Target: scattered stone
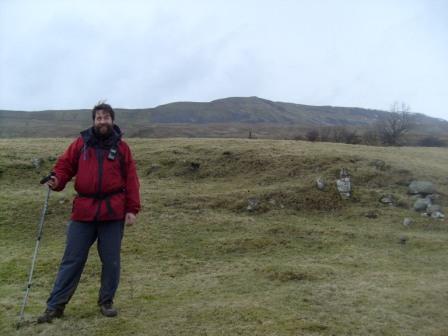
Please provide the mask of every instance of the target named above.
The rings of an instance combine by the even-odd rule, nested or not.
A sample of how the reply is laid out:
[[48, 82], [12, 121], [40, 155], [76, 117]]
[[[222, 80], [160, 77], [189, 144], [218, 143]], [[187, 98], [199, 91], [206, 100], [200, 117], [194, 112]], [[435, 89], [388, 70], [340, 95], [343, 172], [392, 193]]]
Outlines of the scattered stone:
[[344, 168], [342, 168], [340, 172], [340, 177], [341, 178], [336, 181], [337, 188], [341, 197], [344, 199], [349, 199], [351, 196], [351, 191], [352, 189], [350, 176], [348, 170]]
[[426, 198], [420, 198], [416, 200], [413, 207], [415, 211], [424, 211], [432, 204], [430, 200], [431, 199]]
[[442, 212], [436, 211], [430, 214], [431, 218], [438, 219], [444, 219], [445, 217], [445, 216]]
[[194, 171], [192, 172], [199, 170], [200, 166], [200, 163], [196, 162], [190, 162], [190, 166], [189, 167], [190, 171]]
[[272, 205], [276, 205], [276, 200], [275, 199], [271, 199], [267, 202]]
[[425, 195], [432, 194], [436, 192], [436, 190], [432, 182], [428, 181], [412, 181], [408, 187], [408, 192], [411, 194], [420, 194]]
[[150, 168], [147, 169], [147, 173], [148, 175], [156, 172], [160, 170], [161, 166], [157, 164], [151, 164]]
[[326, 185], [324, 180], [320, 177], [316, 180], [316, 182], [317, 188], [322, 191], [324, 190]]
[[395, 204], [395, 198], [391, 195], [386, 195], [382, 196], [379, 200], [382, 204], [386, 204], [391, 205]]
[[365, 213], [365, 217], [369, 218], [374, 219], [378, 217], [378, 214], [374, 211], [367, 211], [369, 212]]
[[246, 209], [248, 210], [246, 211], [254, 211], [258, 209], [259, 207], [259, 200], [257, 198], [253, 197], [252, 197], [248, 199], [248, 205]]
[[441, 199], [441, 198], [440, 194], [435, 193], [430, 195], [426, 196], [429, 197], [430, 197], [432, 201], [432, 203], [435, 203]]
[[404, 226], [408, 227], [413, 224], [413, 220], [410, 218], [404, 218], [403, 223]]
[[350, 175], [349, 171], [345, 168], [341, 168], [340, 174], [340, 178], [350, 177]]
[[41, 166], [43, 162], [43, 159], [39, 158], [33, 158], [31, 161], [33, 165], [35, 168], [36, 169], [40, 169]]
[[430, 204], [432, 205], [428, 205], [426, 211], [429, 215], [430, 214], [437, 212], [443, 213], [442, 208], [440, 205], [434, 204]]
[[409, 239], [409, 238], [405, 236], [401, 236], [399, 239], [399, 243], [403, 245], [406, 244]]

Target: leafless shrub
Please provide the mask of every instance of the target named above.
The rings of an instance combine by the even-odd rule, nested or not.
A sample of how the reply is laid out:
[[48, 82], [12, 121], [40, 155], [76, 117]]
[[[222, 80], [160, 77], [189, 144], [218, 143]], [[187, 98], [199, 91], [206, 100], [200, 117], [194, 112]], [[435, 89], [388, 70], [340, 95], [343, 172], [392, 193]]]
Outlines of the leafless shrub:
[[379, 145], [380, 142], [377, 130], [373, 128], [371, 128], [364, 132], [361, 138], [361, 142], [366, 145], [370, 145], [372, 146]]
[[442, 147], [446, 146], [446, 142], [442, 140], [435, 136], [428, 136], [418, 141], [418, 145], [420, 146], [427, 147]]
[[332, 127], [322, 127], [319, 132], [320, 134], [320, 140], [324, 142], [330, 142], [332, 137]]
[[307, 131], [305, 136], [306, 140], [313, 142], [314, 142], [319, 139], [319, 134], [318, 130], [314, 129], [310, 129], [312, 130]]
[[389, 114], [380, 120], [378, 122], [375, 127], [381, 144], [394, 146], [399, 145], [402, 139], [403, 135], [407, 133], [411, 129], [412, 125], [412, 120], [410, 112], [409, 114], [410, 108], [408, 104], [395, 102], [392, 105]]

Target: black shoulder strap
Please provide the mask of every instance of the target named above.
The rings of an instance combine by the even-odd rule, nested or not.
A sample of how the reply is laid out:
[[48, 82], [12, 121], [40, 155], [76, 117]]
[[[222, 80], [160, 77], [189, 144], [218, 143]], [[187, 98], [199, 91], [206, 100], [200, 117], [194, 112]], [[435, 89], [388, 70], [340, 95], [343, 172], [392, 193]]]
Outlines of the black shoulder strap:
[[[115, 150], [120, 163], [120, 169], [123, 179], [125, 179], [126, 175], [126, 169], [125, 158], [124, 156], [119, 149], [119, 144], [121, 140], [118, 138], [112, 146], [113, 147], [110, 148]], [[80, 159], [82, 155], [82, 159], [87, 160], [88, 158], [88, 149], [89, 145], [87, 140], [86, 137], [83, 137], [83, 142], [84, 142], [79, 153], [79, 157]]]
[[127, 178], [126, 177], [126, 169], [125, 158], [121, 151], [120, 151], [118, 146], [119, 142], [119, 140], [116, 145], [112, 148], [116, 147], [115, 148], [117, 152], [117, 155], [119, 159], [120, 165], [121, 174], [123, 179]]

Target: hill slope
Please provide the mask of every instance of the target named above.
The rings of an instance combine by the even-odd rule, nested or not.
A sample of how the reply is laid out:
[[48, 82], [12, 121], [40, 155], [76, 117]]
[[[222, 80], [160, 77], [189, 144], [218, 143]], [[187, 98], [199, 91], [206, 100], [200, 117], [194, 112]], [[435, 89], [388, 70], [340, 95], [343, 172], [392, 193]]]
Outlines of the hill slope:
[[[120, 311], [117, 319], [101, 318], [96, 303], [101, 266], [94, 247], [79, 287], [66, 311], [66, 317], [50, 325], [26, 325], [18, 332], [13, 329], [25, 285], [45, 190], [37, 184], [38, 179], [50, 169], [56, 157], [68, 146], [69, 139], [0, 140], [0, 334], [5, 335], [65, 334], [95, 335], [274, 335], [443, 335], [446, 331], [448, 261], [445, 248], [448, 232], [445, 222], [428, 219], [409, 209], [413, 201], [405, 192], [411, 179], [429, 179], [437, 185], [441, 205], [447, 205], [448, 187], [446, 177], [447, 149], [388, 148], [293, 141], [198, 139], [130, 140], [140, 176], [143, 209], [135, 226], [126, 229], [122, 253], [122, 280], [115, 302]], [[73, 194], [71, 185], [62, 193], [52, 193], [26, 317], [30, 320], [42, 312], [63, 250], [65, 231]], [[342, 167], [349, 169], [353, 177], [354, 199], [346, 201], [340, 200], [333, 184]], [[395, 207], [377, 202], [383, 194], [391, 194], [397, 199]], [[319, 175], [329, 183], [326, 191], [318, 191], [313, 184]], [[37, 170], [31, 163], [31, 158], [44, 158], [43, 166]], [[254, 211], [247, 211], [248, 199], [259, 201]], [[409, 228], [402, 225], [404, 216], [415, 221]], [[382, 159], [386, 164], [379, 170], [372, 162]], [[407, 244], [400, 244], [402, 235], [407, 238]]]
[[[127, 132], [128, 136], [149, 137], [191, 136], [206, 137], [247, 137], [248, 129], [252, 129], [258, 132], [260, 137], [280, 138], [291, 137], [291, 128], [295, 128], [295, 132], [310, 128], [330, 126], [339, 126], [364, 127], [377, 121], [381, 117], [388, 114], [384, 111], [355, 108], [324, 106], [312, 106], [271, 101], [255, 97], [233, 97], [205, 103], [187, 102], [178, 102], [147, 109], [125, 109], [117, 108], [117, 121]], [[18, 111], [0, 111], [0, 137], [30, 137], [73, 136], [78, 133], [80, 128], [87, 127], [91, 122], [90, 112], [86, 110], [72, 110], [58, 111], [49, 111], [28, 112]], [[415, 113], [414, 117], [420, 132], [430, 134], [446, 133], [448, 129], [448, 122]]]

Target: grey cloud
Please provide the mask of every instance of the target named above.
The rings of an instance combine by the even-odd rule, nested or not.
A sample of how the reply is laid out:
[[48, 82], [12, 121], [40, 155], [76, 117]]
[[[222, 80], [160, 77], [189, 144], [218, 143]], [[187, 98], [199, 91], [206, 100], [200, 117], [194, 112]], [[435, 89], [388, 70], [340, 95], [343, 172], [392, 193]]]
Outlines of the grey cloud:
[[125, 107], [149, 107], [177, 100], [205, 101], [231, 96], [257, 95], [268, 99], [320, 105], [335, 105], [387, 109], [394, 100], [404, 100], [416, 111], [447, 118], [444, 100], [448, 93], [448, 43], [447, 4], [442, 1], [323, 1], [173, 1], [88, 1], [64, 2], [48, 1], [2, 1], [0, 5], [0, 108], [19, 109], [74, 108], [89, 107], [100, 98], [107, 98], [113, 105]]

